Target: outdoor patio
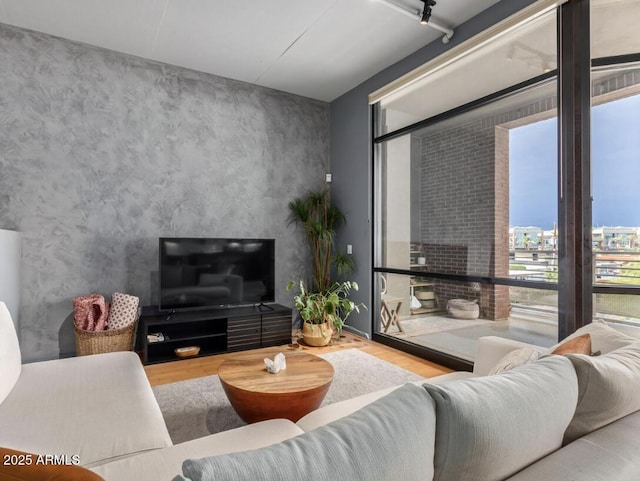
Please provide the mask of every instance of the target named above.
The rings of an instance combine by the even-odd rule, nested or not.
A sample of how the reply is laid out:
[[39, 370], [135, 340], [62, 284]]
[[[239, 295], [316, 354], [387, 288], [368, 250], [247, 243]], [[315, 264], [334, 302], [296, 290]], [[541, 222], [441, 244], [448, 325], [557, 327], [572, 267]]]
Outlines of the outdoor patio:
[[533, 318], [525, 311], [516, 309], [509, 320], [500, 321], [480, 320], [464, 320], [451, 318], [445, 312], [416, 316], [404, 316], [400, 318], [401, 332], [393, 325], [386, 334], [432, 349], [444, 352], [469, 361], [474, 361], [477, 339], [484, 336], [497, 336], [548, 347], [557, 343], [557, 324], [549, 321]]
[[[484, 336], [497, 336], [537, 345], [544, 347], [549, 347], [557, 343], [557, 309], [549, 306], [535, 305], [513, 306], [508, 320], [496, 321], [482, 319], [472, 320], [453, 319], [444, 311], [431, 314], [399, 316], [402, 332], [395, 326], [391, 326], [386, 334], [401, 339], [432, 349], [440, 351], [470, 361], [474, 361], [477, 339]], [[634, 302], [632, 316], [598, 312], [594, 315], [594, 319], [602, 319], [606, 321], [632, 325], [640, 325], [637, 313], [640, 303]], [[620, 310], [620, 303], [616, 303], [616, 311]]]

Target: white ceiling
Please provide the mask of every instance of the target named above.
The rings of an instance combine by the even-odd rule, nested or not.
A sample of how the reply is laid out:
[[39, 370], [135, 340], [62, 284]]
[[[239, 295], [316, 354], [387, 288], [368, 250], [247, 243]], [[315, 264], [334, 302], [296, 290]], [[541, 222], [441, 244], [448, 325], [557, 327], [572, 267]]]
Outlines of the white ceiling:
[[[552, 10], [543, 15], [527, 20], [517, 28], [495, 37], [478, 50], [471, 50], [445, 67], [431, 72], [421, 79], [383, 99], [381, 105], [386, 109], [387, 129], [391, 131], [423, 119], [429, 118], [490, 94], [543, 74], [557, 67], [556, 38], [557, 34], [556, 11]], [[640, 0], [595, 0], [591, 6], [591, 58], [607, 57], [640, 52]], [[527, 103], [524, 93], [520, 93], [512, 102], [517, 103]], [[535, 91], [530, 93], [534, 98], [539, 95], [548, 95]], [[393, 116], [388, 115], [390, 111], [396, 112]]]
[[[331, 101], [382, 70], [427, 44], [441, 37], [441, 33], [373, 0], [248, 0], [243, 2], [222, 0], [0, 0], [0, 22], [50, 34], [80, 42], [238, 80], [244, 81], [324, 101]], [[500, 0], [437, 0], [432, 19], [445, 26], [456, 27]], [[395, 0], [418, 10], [423, 4], [418, 0]]]

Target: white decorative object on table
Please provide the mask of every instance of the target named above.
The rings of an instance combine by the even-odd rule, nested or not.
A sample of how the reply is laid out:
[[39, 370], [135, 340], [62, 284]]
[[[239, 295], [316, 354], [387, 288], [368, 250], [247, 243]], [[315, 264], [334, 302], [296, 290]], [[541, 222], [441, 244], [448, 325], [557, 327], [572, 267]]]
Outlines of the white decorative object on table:
[[264, 359], [265, 365], [268, 372], [275, 374], [281, 370], [286, 369], [286, 361], [285, 357], [283, 353], [277, 353], [273, 360], [266, 358]]

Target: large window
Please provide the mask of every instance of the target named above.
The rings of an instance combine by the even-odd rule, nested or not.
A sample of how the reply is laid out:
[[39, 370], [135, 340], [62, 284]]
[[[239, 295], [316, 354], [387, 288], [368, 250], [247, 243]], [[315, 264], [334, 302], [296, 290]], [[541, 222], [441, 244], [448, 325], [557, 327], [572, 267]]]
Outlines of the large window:
[[640, 324], [640, 298], [636, 294], [640, 289], [640, 193], [635, 181], [640, 175], [640, 135], [640, 116], [640, 34], [637, 27], [640, 21], [640, 0], [591, 0], [591, 53], [594, 60], [592, 99], [592, 162], [594, 289], [593, 309], [595, 318]]
[[640, 288], [640, 191], [636, 182], [640, 177], [640, 115], [640, 68], [633, 65], [624, 68], [601, 67], [593, 76], [592, 141], [593, 230], [594, 283], [599, 290], [594, 296], [594, 317], [607, 320], [640, 323], [640, 298], [614, 289], [622, 287]]
[[[594, 316], [631, 323], [640, 319], [638, 291], [625, 290], [623, 286], [640, 287], [640, 191], [631, 184], [640, 175], [639, 145], [640, 73], [633, 63], [640, 60], [640, 37], [634, 26], [640, 22], [640, 1], [593, 1], [592, 9], [599, 17], [592, 22], [592, 37], [600, 42], [593, 50], [607, 56], [625, 54], [612, 60], [599, 59], [593, 74], [593, 161], [586, 149], [584, 165], [593, 165], [593, 208], [593, 252], [558, 252], [569, 221], [560, 214], [558, 195], [567, 179], [559, 179], [558, 71], [564, 71], [557, 58], [558, 15], [555, 9], [539, 12], [465, 52], [453, 61], [438, 65], [407, 86], [385, 96], [374, 105], [374, 307], [374, 336], [407, 346], [421, 346], [437, 360], [473, 361], [473, 343], [479, 336], [492, 334], [545, 345], [553, 345], [566, 327], [558, 310], [559, 279], [569, 256], [572, 263], [587, 258], [593, 262]], [[453, 307], [468, 309], [462, 323]], [[590, 213], [591, 206], [579, 205], [575, 209]], [[604, 290], [615, 283], [616, 291]]]

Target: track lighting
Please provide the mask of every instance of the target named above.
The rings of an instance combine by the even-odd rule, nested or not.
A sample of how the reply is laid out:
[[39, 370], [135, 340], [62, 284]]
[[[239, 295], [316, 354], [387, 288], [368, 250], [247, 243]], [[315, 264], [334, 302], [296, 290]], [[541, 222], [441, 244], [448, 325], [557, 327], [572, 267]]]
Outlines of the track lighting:
[[436, 5], [436, 0], [419, 0], [424, 2], [424, 7], [421, 11], [398, 3], [394, 0], [376, 0], [377, 2], [382, 3], [395, 10], [417, 20], [421, 23], [437, 30], [443, 33], [442, 42], [447, 44], [454, 34], [454, 30], [443, 26], [431, 20], [432, 7]]
[[421, 18], [420, 23], [424, 25], [428, 24], [432, 14], [432, 7], [436, 5], [437, 2], [434, 0], [421, 0], [425, 4], [423, 9]]

